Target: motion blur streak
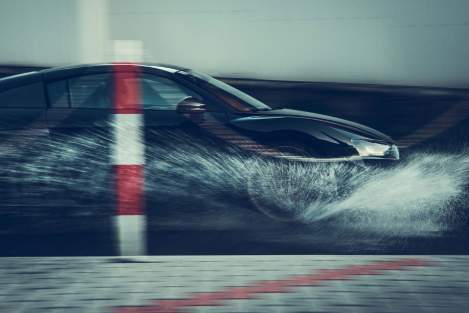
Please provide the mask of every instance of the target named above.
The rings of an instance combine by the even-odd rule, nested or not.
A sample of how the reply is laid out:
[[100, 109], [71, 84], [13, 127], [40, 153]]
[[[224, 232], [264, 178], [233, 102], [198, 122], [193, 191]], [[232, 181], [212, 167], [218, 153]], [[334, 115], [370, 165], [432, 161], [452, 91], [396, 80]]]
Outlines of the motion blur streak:
[[[427, 235], [445, 231], [464, 219], [456, 209], [469, 181], [469, 153], [465, 151], [454, 153], [421, 152], [413, 154], [387, 168], [353, 163], [324, 163], [308, 164], [271, 161], [253, 157], [247, 158], [237, 152], [225, 153], [216, 153], [211, 149], [187, 142], [183, 145], [175, 145], [164, 153], [159, 151], [153, 152], [163, 159], [157, 163], [151, 162], [146, 170], [164, 180], [162, 192], [170, 194], [178, 193], [181, 197], [185, 192], [206, 199], [208, 194], [233, 191], [240, 192], [245, 189], [249, 180], [253, 180], [252, 187], [256, 197], [267, 205], [295, 211], [303, 222], [308, 223], [333, 219], [335, 225], [360, 231], [384, 233], [388, 235]], [[195, 194], [191, 183], [196, 181], [200, 192]], [[185, 179], [174, 179], [175, 175]]]
[[386, 170], [370, 167], [365, 168], [352, 177], [340, 181], [350, 188], [349, 192], [341, 196], [340, 200], [333, 201], [324, 207], [318, 215], [319, 204], [314, 203], [307, 207], [303, 217], [311, 220], [324, 218], [330, 215], [339, 214], [343, 215], [343, 222], [355, 228], [364, 228], [369, 231], [388, 233], [392, 235], [407, 235], [445, 231], [451, 218], [457, 218], [454, 208], [457, 203], [464, 196], [464, 189], [467, 185], [469, 172], [469, 156], [466, 152], [464, 155], [432, 153], [416, 153], [401, 164]]
[[[246, 210], [234, 200], [236, 196], [245, 193], [248, 186], [257, 198], [268, 206], [277, 206], [282, 209], [295, 211], [301, 221], [306, 224], [331, 223], [344, 230], [351, 229], [356, 231], [394, 236], [405, 235], [437, 235], [458, 226], [465, 218], [461, 203], [469, 180], [469, 154], [467, 150], [452, 153], [422, 152], [406, 156], [402, 160], [384, 168], [365, 164], [343, 163], [329, 163], [307, 164], [277, 161], [248, 156], [237, 150], [221, 150], [210, 144], [197, 142], [182, 135], [171, 134], [155, 135], [165, 139], [165, 143], [160, 143], [146, 147], [145, 190], [147, 201], [166, 199], [180, 208], [184, 206], [184, 199], [190, 199], [188, 203], [203, 203], [203, 207], [195, 208], [197, 214], [211, 207], [230, 208], [224, 218], [235, 224], [238, 217]], [[100, 195], [112, 190], [111, 167], [108, 153], [109, 139], [97, 133], [85, 133], [79, 137], [56, 137], [53, 142], [46, 140], [37, 140], [20, 155], [3, 155], [0, 179], [3, 186], [30, 184], [47, 185], [49, 189], [67, 189], [68, 194], [79, 194], [88, 198], [101, 199]], [[33, 189], [29, 188], [9, 195], [12, 201], [23, 201]], [[206, 223], [219, 223], [221, 218], [209, 220], [192, 219], [200, 228]], [[216, 214], [223, 215], [219, 209]], [[3, 206], [7, 198], [2, 199]]]

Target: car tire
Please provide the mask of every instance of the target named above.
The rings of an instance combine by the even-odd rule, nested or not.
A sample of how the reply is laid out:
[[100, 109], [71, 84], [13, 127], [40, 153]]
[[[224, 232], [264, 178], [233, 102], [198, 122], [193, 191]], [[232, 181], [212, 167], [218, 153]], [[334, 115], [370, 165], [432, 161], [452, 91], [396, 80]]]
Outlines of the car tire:
[[[273, 199], [266, 198], [263, 191], [267, 191], [277, 196], [283, 192], [275, 189], [282, 189], [283, 184], [291, 184], [290, 177], [284, 177], [288, 175], [278, 174], [274, 172], [269, 173], [270, 177], [263, 177], [263, 174], [258, 169], [250, 174], [247, 180], [247, 192], [251, 204], [255, 210], [275, 220], [282, 222], [300, 222], [303, 220], [302, 211], [305, 207], [294, 207], [295, 199], [300, 203], [302, 199], [297, 198], [302, 196], [291, 192], [288, 196], [292, 198], [292, 205], [289, 207]], [[289, 142], [285, 142], [275, 146], [282, 152], [289, 153], [299, 153], [306, 157], [315, 157], [312, 150], [306, 151], [300, 144]], [[276, 160], [272, 163], [279, 162], [279, 168], [286, 169], [290, 166], [307, 166], [311, 165], [300, 161], [280, 160]], [[313, 196], [321, 197], [322, 195], [318, 194]]]

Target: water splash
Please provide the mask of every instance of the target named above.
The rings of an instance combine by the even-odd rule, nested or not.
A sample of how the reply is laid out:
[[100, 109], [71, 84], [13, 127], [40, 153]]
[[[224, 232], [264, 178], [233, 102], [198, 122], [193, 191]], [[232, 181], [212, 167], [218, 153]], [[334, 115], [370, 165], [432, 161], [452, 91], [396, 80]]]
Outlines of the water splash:
[[354, 187], [350, 193], [340, 199], [327, 204], [324, 214], [315, 216], [315, 206], [309, 206], [305, 213], [305, 218], [322, 218], [328, 215], [339, 215], [342, 225], [356, 229], [401, 236], [410, 235], [422, 235], [440, 232], [450, 229], [454, 224], [461, 217], [456, 210], [457, 206], [463, 201], [469, 176], [469, 154], [456, 155], [436, 153], [417, 153], [395, 166], [384, 170], [377, 168], [364, 168], [359, 176], [340, 181]]
[[251, 156], [247, 157], [238, 151], [220, 152], [209, 146], [186, 141], [182, 144], [179, 138], [170, 142], [179, 142], [149, 153], [160, 156], [148, 165], [149, 171], [156, 173], [157, 183], [149, 189], [180, 197], [188, 196], [195, 197], [207, 204], [217, 199], [216, 194], [223, 194], [226, 204], [228, 194], [241, 194], [249, 190], [251, 198], [255, 198], [259, 205], [266, 208], [267, 213], [271, 207], [277, 212], [282, 210], [296, 216], [297, 220], [310, 224], [333, 221], [335, 227], [363, 232], [381, 233], [390, 236], [421, 236], [436, 235], [452, 229], [465, 221], [465, 216], [460, 207], [464, 205], [469, 179], [469, 154], [466, 150], [455, 153], [422, 152], [412, 154], [404, 160], [382, 167], [358, 163], [299, 163], [269, 160]]
[[[233, 148], [219, 149], [215, 143], [195, 142], [192, 138], [179, 134], [152, 135], [162, 142], [146, 147], [146, 195], [148, 199], [183, 207], [185, 203], [190, 203], [193, 210], [205, 210], [206, 222], [221, 227], [234, 227], [236, 223], [250, 223], [257, 211], [244, 209], [252, 204], [247, 203], [248, 195], [269, 212], [269, 208], [286, 212], [304, 224], [316, 225], [320, 223], [327, 223], [342, 232], [349, 230], [393, 236], [426, 236], [442, 233], [463, 222], [464, 216], [459, 209], [465, 200], [469, 175], [469, 154], [465, 151], [453, 154], [430, 152], [415, 153], [404, 160], [382, 167], [351, 163], [294, 163], [249, 156]], [[9, 184], [23, 185], [36, 184], [47, 190], [65, 190], [69, 194], [81, 194], [85, 198], [100, 199], [112, 193], [113, 179], [109, 155], [110, 140], [103, 134], [85, 134], [78, 136], [64, 136], [50, 139], [36, 140], [12, 158], [10, 152], [2, 155], [4, 165], [0, 171], [2, 186]], [[10, 201], [23, 201], [26, 193], [32, 192], [30, 187]], [[200, 220], [194, 222], [200, 226], [205, 222]], [[179, 210], [175, 214], [185, 213]]]

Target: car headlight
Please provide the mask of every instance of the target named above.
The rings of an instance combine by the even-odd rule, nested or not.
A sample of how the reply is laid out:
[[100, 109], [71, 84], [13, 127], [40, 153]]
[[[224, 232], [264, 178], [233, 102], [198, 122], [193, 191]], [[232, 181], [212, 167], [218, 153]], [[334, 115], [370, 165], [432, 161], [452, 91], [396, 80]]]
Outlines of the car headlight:
[[356, 149], [360, 156], [364, 157], [375, 158], [382, 158], [398, 160], [399, 158], [399, 151], [396, 145], [393, 144], [377, 142], [360, 139], [352, 139], [351, 142], [354, 148]]

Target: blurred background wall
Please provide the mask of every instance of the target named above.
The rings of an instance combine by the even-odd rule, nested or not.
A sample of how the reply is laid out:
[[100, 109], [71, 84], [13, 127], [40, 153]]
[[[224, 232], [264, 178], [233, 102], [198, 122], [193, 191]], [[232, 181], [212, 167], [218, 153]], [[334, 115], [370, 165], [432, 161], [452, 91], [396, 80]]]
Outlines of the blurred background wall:
[[130, 60], [172, 63], [192, 67], [216, 76], [268, 79], [391, 84], [454, 87], [469, 87], [469, 1], [464, 0], [278, 0], [42, 0], [0, 0], [0, 64], [13, 64], [46, 66], [119, 60]]

